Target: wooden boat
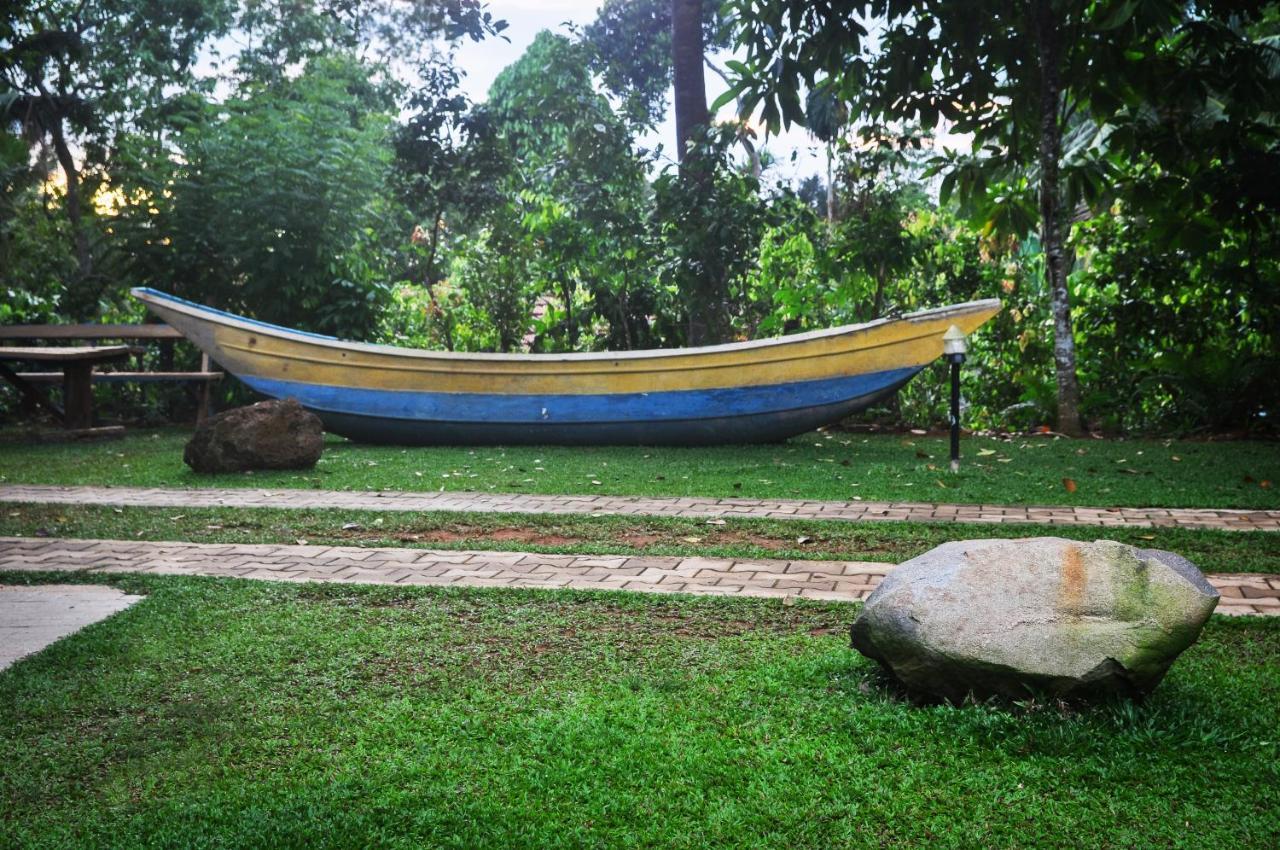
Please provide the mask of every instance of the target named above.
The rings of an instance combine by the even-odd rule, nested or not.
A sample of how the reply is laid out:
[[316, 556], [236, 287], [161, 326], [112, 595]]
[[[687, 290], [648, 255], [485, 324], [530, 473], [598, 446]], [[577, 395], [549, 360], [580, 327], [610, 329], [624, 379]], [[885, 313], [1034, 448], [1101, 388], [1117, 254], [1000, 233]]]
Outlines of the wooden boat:
[[838, 420], [893, 393], [942, 353], [942, 335], [954, 324], [967, 335], [1000, 310], [999, 300], [975, 301], [867, 323], [756, 341], [684, 349], [542, 355], [438, 352], [352, 342], [276, 326], [206, 307], [156, 290], [140, 288], [132, 291], [146, 306], [255, 391], [274, 398], [292, 397], [321, 417], [327, 430], [359, 441], [411, 445], [440, 444], [595, 444], [702, 445], [777, 441]]

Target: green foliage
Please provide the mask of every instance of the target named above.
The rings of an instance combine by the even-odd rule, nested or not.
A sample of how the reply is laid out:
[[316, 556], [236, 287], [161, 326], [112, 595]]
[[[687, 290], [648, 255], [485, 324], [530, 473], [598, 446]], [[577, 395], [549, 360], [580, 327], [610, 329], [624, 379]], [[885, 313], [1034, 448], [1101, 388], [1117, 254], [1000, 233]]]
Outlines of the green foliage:
[[758, 180], [733, 166], [727, 151], [734, 140], [732, 127], [708, 133], [679, 170], [668, 169], [655, 181], [656, 201], [655, 215], [664, 251], [660, 261], [660, 279], [674, 301], [659, 319], [667, 339], [694, 346], [730, 340], [732, 326], [746, 297], [748, 271], [754, 266], [760, 241], [767, 223], [767, 208], [759, 193]]
[[54, 201], [38, 188], [30, 185], [9, 187], [3, 198], [3, 212], [0, 216], [0, 295], [0, 324], [45, 323], [54, 321], [59, 314], [61, 301], [66, 296], [66, 282], [74, 276], [75, 262], [68, 233], [69, 225]]
[[815, 247], [808, 234], [771, 226], [763, 234], [757, 267], [748, 272], [746, 283], [748, 297], [763, 315], [756, 327], [761, 336], [772, 336], [791, 331], [808, 330], [825, 326], [826, 306], [836, 284], [822, 273], [822, 265], [817, 258]]
[[533, 248], [521, 230], [516, 209], [508, 208], [505, 215], [495, 216], [493, 224], [479, 233], [468, 245], [456, 262], [450, 281], [461, 290], [464, 301], [475, 311], [468, 321], [459, 321], [455, 331], [456, 344], [460, 350], [496, 350], [508, 353], [517, 347], [530, 323], [536, 293], [530, 285], [530, 268], [534, 261]]
[[1081, 364], [1091, 407], [1111, 428], [1173, 432], [1267, 426], [1280, 407], [1280, 386], [1275, 379], [1280, 365], [1280, 311], [1274, 294], [1280, 286], [1280, 231], [1270, 227], [1218, 231], [1220, 242], [1199, 251], [1155, 252], [1151, 247], [1161, 239], [1149, 231], [1158, 224], [1118, 209], [1081, 227], [1082, 263], [1073, 281], [1080, 303], [1078, 324], [1085, 339]]
[[132, 175], [136, 188], [122, 223], [129, 236], [135, 279], [202, 302], [269, 321], [342, 336], [362, 337], [371, 330], [393, 274], [394, 248], [403, 237], [404, 222], [388, 198], [391, 152], [388, 145], [389, 119], [376, 100], [352, 100], [349, 90], [366, 85], [363, 67], [351, 60], [328, 59], [311, 62], [300, 76], [277, 85], [252, 88], [246, 95], [208, 109], [202, 119], [183, 127], [174, 140], [182, 159], [170, 160], [165, 151], [145, 151]]

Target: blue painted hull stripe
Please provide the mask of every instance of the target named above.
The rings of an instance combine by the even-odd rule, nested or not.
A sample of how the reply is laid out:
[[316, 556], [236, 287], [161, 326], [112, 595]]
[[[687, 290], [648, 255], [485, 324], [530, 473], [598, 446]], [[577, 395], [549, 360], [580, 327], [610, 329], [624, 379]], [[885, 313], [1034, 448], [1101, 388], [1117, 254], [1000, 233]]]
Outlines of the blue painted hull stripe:
[[257, 392], [276, 398], [294, 397], [304, 406], [317, 411], [421, 422], [534, 423], [610, 423], [708, 419], [787, 412], [835, 404], [854, 398], [872, 395], [910, 379], [921, 367], [909, 367], [860, 375], [765, 386], [622, 394], [526, 395], [427, 392], [350, 388], [241, 376], [242, 380]]

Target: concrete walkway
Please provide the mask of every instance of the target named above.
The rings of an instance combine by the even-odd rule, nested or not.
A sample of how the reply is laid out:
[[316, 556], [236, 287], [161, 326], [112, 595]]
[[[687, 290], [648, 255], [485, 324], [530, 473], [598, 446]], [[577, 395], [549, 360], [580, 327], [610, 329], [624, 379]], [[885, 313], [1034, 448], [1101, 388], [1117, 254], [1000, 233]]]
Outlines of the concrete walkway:
[[64, 637], [127, 608], [143, 598], [106, 585], [67, 585], [0, 586], [0, 670]]
[[[0, 538], [0, 570], [38, 570], [193, 575], [272, 580], [476, 587], [563, 588], [764, 597], [791, 597], [843, 601], [863, 600], [895, 565], [885, 563], [834, 561], [737, 560], [689, 557], [554, 555], [532, 553], [254, 544], [250, 545], [22, 538]], [[1217, 612], [1231, 615], [1280, 614], [1280, 575], [1209, 575], [1223, 596]]]
[[659, 498], [593, 495], [571, 496], [461, 492], [361, 492], [291, 489], [157, 489], [114, 487], [64, 487], [45, 485], [0, 485], [0, 502], [20, 502], [180, 508], [253, 507], [296, 509], [326, 509], [553, 514], [565, 514], [829, 520], [991, 523], [1026, 523], [1107, 527], [1171, 527], [1199, 529], [1280, 531], [1280, 511], [1209, 509], [1103, 508], [1081, 507], [1030, 507], [987, 505], [958, 505], [902, 502], [772, 500], [696, 498]]

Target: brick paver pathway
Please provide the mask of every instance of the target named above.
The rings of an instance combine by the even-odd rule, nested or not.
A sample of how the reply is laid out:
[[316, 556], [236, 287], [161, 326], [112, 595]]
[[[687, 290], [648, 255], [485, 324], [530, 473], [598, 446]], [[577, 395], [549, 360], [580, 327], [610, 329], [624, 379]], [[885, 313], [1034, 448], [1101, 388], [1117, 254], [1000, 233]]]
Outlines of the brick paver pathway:
[[731, 517], [816, 520], [1005, 523], [1280, 531], [1280, 511], [1249, 510], [1001, 506], [859, 501], [762, 500], [727, 498], [663, 498], [593, 495], [570, 496], [460, 492], [367, 492], [285, 489], [156, 489], [117, 487], [64, 487], [45, 485], [0, 485], [0, 502], [22, 502], [170, 507], [257, 507], [297, 509], [322, 508], [399, 511], [496, 512], [543, 514], [596, 514], [714, 518]]
[[[320, 545], [216, 544], [0, 537], [0, 570], [44, 570], [196, 575], [291, 581], [585, 589], [771, 597], [798, 597], [843, 601], [863, 600], [895, 565], [871, 562], [588, 555], [552, 555], [520, 552], [454, 551], [400, 548], [331, 547]], [[1280, 614], [1280, 575], [1209, 575], [1223, 597], [1217, 611], [1226, 614]]]

